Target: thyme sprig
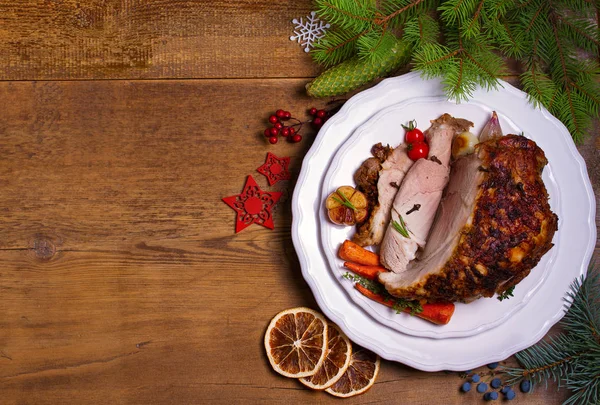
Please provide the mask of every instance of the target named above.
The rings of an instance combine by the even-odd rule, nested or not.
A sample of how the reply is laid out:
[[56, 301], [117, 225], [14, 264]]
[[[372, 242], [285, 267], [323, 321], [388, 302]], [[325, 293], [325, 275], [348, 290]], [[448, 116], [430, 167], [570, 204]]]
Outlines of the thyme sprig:
[[498, 301], [502, 301], [514, 296], [513, 294], [515, 287], [516, 286], [512, 286], [497, 296]]
[[410, 309], [410, 314], [413, 315], [423, 312], [422, 306], [419, 301], [415, 301], [407, 300], [395, 297], [390, 294], [389, 293], [382, 284], [376, 281], [367, 279], [361, 276], [347, 272], [343, 276], [343, 278], [357, 283], [375, 294], [383, 296], [386, 302], [392, 302], [393, 304], [392, 308], [398, 313], [403, 313], [406, 309]]

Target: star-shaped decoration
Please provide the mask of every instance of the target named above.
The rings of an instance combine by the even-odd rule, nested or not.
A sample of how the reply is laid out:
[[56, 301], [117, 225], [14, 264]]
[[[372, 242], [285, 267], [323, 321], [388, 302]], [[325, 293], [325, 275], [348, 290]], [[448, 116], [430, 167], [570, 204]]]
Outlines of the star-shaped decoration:
[[288, 168], [289, 168], [290, 158], [286, 157], [280, 158], [269, 152], [268, 151], [266, 160], [264, 164], [257, 169], [257, 171], [267, 177], [270, 186], [272, 186], [280, 180], [286, 180], [290, 179], [290, 174]]
[[235, 232], [237, 233], [254, 223], [258, 224], [270, 229], [274, 229], [273, 219], [271, 210], [280, 198], [282, 194], [281, 192], [266, 192], [261, 190], [252, 176], [248, 176], [247, 180], [242, 193], [237, 195], [223, 198], [224, 202], [236, 211], [236, 225]]

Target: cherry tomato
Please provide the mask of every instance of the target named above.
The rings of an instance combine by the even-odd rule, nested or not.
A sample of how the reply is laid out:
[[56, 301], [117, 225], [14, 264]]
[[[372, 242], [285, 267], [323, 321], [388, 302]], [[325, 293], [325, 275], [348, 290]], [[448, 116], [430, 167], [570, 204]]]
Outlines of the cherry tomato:
[[411, 160], [415, 161], [422, 158], [427, 158], [429, 151], [428, 145], [424, 142], [415, 142], [408, 145], [408, 156]]
[[405, 140], [407, 143], [422, 142], [426, 142], [422, 131], [416, 128], [417, 126], [416, 120], [411, 120], [408, 125], [401, 125], [406, 131]]
[[425, 139], [424, 135], [421, 130], [420, 130], [416, 128], [413, 129], [408, 131], [405, 136], [405, 141], [408, 143], [423, 142], [426, 140]]

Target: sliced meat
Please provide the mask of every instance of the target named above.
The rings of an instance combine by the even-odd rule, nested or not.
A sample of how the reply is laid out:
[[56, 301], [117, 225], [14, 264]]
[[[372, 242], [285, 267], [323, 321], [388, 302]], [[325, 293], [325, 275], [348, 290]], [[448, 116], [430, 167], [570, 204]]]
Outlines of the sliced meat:
[[508, 135], [497, 139], [492, 139], [476, 146], [475, 153], [458, 159], [452, 166], [450, 180], [421, 259], [412, 261], [404, 273], [382, 273], [379, 278], [389, 292], [396, 296], [409, 299], [424, 299], [430, 301], [471, 301], [482, 296], [489, 297], [506, 290], [526, 277], [544, 254], [553, 246], [552, 239], [558, 225], [558, 217], [550, 210], [547, 193], [540, 174], [547, 163], [544, 153], [533, 141], [521, 136]]
[[[429, 159], [420, 159], [411, 167], [394, 199], [390, 222], [381, 245], [380, 256], [383, 265], [394, 272], [399, 273], [405, 271], [408, 264], [415, 258], [419, 247], [424, 247], [440, 201], [449, 178], [449, 163], [453, 137], [469, 129], [473, 124], [466, 120], [453, 118], [450, 114], [445, 114], [433, 121], [431, 127], [424, 133], [430, 146]], [[408, 233], [408, 237], [404, 236], [393, 227], [403, 223]]]
[[406, 145], [401, 145], [387, 154], [386, 160], [382, 163], [377, 184], [377, 202], [373, 209], [369, 218], [366, 222], [359, 226], [353, 238], [354, 242], [362, 246], [378, 245], [383, 238], [388, 223], [390, 219], [390, 213], [393, 200], [405, 175], [414, 162], [408, 158], [406, 151]]

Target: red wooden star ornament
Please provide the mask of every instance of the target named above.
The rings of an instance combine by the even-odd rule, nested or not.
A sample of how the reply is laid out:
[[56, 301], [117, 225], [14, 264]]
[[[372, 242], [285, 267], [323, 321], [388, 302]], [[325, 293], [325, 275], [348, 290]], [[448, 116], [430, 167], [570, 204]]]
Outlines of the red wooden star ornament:
[[290, 174], [288, 169], [290, 161], [289, 157], [280, 158], [269, 152], [268, 151], [266, 160], [264, 164], [257, 169], [258, 172], [266, 176], [268, 180], [270, 186], [272, 186], [280, 180], [286, 180], [290, 179]]
[[242, 193], [237, 195], [223, 198], [224, 202], [236, 211], [236, 225], [235, 232], [237, 233], [254, 223], [258, 224], [270, 229], [274, 228], [272, 213], [272, 209], [275, 204], [281, 198], [282, 192], [266, 192], [261, 190], [251, 175], [248, 177]]

